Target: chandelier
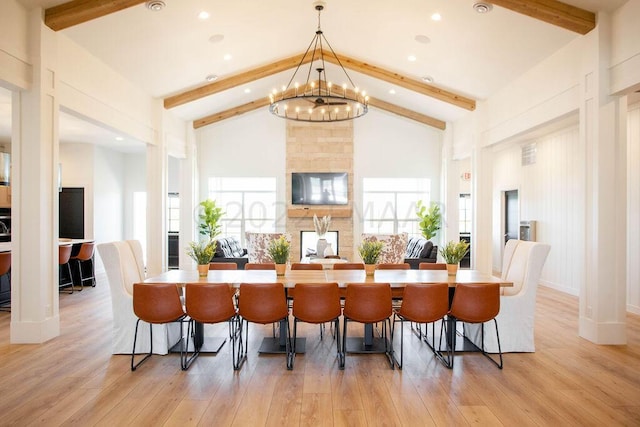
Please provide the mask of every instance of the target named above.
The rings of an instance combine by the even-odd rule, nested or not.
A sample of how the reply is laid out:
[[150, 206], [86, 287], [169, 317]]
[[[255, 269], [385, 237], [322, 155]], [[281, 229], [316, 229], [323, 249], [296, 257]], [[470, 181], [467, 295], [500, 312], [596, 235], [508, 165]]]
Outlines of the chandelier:
[[[325, 6], [323, 1], [314, 2], [314, 7], [318, 12], [318, 27], [312, 40], [296, 69], [287, 86], [283, 86], [279, 93], [275, 88], [270, 95], [270, 102], [269, 111], [276, 116], [286, 119], [310, 122], [331, 122], [349, 120], [363, 116], [368, 110], [368, 97], [365, 91], [361, 91], [353, 82], [322, 32], [320, 24], [320, 15]], [[331, 54], [344, 74], [345, 80], [339, 84], [327, 80], [325, 62], [325, 44], [328, 49], [327, 56]], [[305, 82], [301, 84], [294, 81], [306, 59], [310, 63]]]

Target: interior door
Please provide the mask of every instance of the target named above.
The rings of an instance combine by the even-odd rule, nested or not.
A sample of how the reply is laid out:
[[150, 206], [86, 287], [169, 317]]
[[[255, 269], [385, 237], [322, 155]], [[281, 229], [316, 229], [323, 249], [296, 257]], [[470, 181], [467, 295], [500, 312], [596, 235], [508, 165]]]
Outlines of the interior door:
[[518, 190], [510, 190], [504, 192], [504, 231], [505, 229], [504, 240], [505, 244], [509, 239], [518, 239], [519, 235], [518, 205]]

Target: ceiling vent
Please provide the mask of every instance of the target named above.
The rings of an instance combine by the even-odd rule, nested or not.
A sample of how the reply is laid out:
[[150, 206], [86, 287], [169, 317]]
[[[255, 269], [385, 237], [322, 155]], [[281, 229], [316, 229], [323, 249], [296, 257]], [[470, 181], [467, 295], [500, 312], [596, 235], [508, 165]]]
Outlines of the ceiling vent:
[[522, 146], [521, 151], [521, 165], [523, 166], [532, 165], [536, 163], [536, 154], [537, 152], [536, 143], [532, 143]]
[[484, 2], [477, 2], [473, 5], [473, 9], [478, 13], [482, 14], [489, 13], [492, 9], [492, 4]]
[[155, 12], [160, 11], [166, 6], [164, 1], [160, 0], [150, 0], [146, 2], [146, 8], [150, 10]]

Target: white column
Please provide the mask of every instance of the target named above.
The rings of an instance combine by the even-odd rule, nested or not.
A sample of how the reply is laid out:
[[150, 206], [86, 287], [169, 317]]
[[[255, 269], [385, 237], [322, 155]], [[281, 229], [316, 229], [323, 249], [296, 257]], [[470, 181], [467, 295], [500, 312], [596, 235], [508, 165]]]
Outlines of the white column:
[[459, 223], [458, 219], [459, 215], [458, 211], [459, 195], [459, 181], [457, 178], [459, 174], [458, 162], [453, 160], [453, 136], [449, 125], [443, 136], [443, 157], [441, 178], [442, 182], [441, 190], [443, 205], [441, 209], [443, 216], [443, 222], [441, 230], [438, 234], [440, 249], [450, 240], [459, 240]]
[[580, 125], [580, 136], [585, 158], [585, 195], [584, 199], [585, 227], [584, 233], [585, 277], [580, 290], [579, 317], [579, 335], [597, 344], [626, 344], [626, 229], [626, 106], [608, 96], [609, 82], [610, 20], [607, 14], [599, 14], [597, 28], [584, 37], [587, 44], [581, 86]]
[[196, 229], [197, 223], [196, 218], [197, 212], [196, 208], [198, 204], [198, 183], [197, 150], [195, 134], [192, 122], [186, 123], [186, 158], [180, 160], [180, 176], [181, 180], [180, 189], [180, 231], [179, 236], [180, 242], [179, 263], [180, 269], [195, 269], [195, 264], [191, 258], [186, 255], [185, 248], [188, 242], [197, 239], [197, 233]]
[[162, 104], [159, 99], [155, 106], [154, 130], [154, 141], [147, 145], [147, 162], [146, 166], [147, 176], [147, 252], [147, 276], [157, 275], [167, 270], [167, 237], [166, 214], [167, 185], [168, 169], [168, 158], [167, 139], [164, 132], [162, 113]]
[[471, 193], [473, 210], [471, 240], [473, 247], [471, 258], [471, 267], [486, 273], [492, 273], [493, 236], [492, 227], [493, 203], [492, 185], [493, 179], [493, 172], [491, 148], [481, 148], [477, 142], [476, 142], [472, 151], [472, 189]]
[[42, 10], [38, 9], [31, 12], [29, 19], [29, 38], [33, 72], [33, 81], [30, 91], [15, 92], [13, 97], [12, 146], [12, 302], [10, 339], [12, 343], [41, 343], [59, 335], [58, 270], [58, 193], [57, 189], [58, 159], [58, 112], [56, 63], [57, 47], [55, 34], [42, 23]]

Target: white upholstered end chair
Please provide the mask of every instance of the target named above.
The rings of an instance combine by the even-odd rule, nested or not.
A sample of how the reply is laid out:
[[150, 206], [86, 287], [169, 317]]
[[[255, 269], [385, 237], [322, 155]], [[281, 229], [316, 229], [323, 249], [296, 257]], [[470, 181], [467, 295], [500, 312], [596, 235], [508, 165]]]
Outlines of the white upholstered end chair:
[[[118, 241], [98, 245], [98, 252], [103, 262], [109, 283], [112, 305], [113, 319], [112, 354], [131, 354], [137, 318], [133, 311], [133, 283], [145, 281], [144, 267], [141, 244], [137, 241]], [[153, 325], [153, 354], [167, 354], [169, 350], [180, 338], [180, 326], [176, 324], [168, 324], [164, 325]], [[141, 326], [138, 330], [136, 352], [144, 353], [149, 351], [149, 337], [148, 328]]]
[[[513, 282], [514, 286], [501, 288], [500, 311], [496, 318], [498, 325], [502, 352], [535, 352], [534, 331], [534, 320], [536, 300], [536, 292], [543, 267], [550, 250], [550, 245], [534, 242], [515, 240], [509, 240], [504, 249], [501, 279]], [[466, 324], [465, 329], [466, 335], [478, 346], [481, 342], [481, 324]], [[498, 349], [495, 334], [485, 332], [485, 349], [491, 353], [497, 353]]]
[[363, 233], [361, 237], [361, 241], [381, 241], [385, 243], [378, 261], [379, 264], [400, 264], [404, 262], [408, 241], [408, 233], [390, 234], [371, 234]]

